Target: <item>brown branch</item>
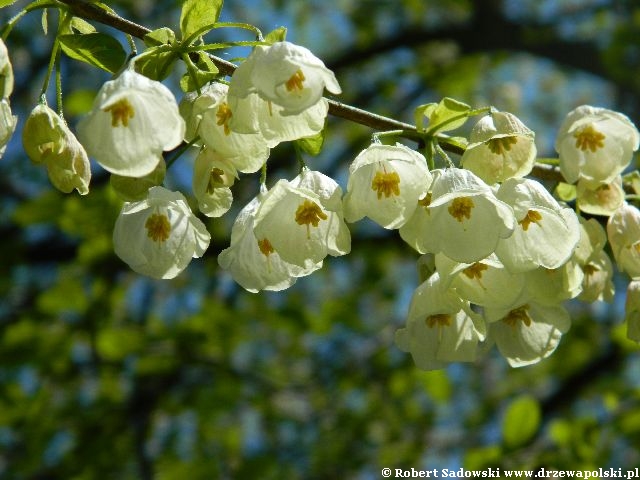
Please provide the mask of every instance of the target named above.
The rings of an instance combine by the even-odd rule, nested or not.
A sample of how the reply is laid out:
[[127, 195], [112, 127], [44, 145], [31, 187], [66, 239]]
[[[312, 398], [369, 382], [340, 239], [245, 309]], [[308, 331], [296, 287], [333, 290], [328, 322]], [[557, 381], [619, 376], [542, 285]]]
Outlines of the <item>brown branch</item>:
[[[379, 131], [400, 130], [405, 132], [405, 137], [412, 140], [416, 140], [417, 132], [416, 127], [410, 124], [386, 117], [333, 100], [328, 99], [330, 114]], [[151, 30], [146, 27], [130, 21], [84, 0], [57, 0], [75, 15], [88, 20], [93, 20], [116, 29], [137, 38], [143, 39]], [[563, 179], [558, 169], [545, 165], [535, 165], [533, 175], [546, 179], [559, 181]], [[221, 73], [231, 75], [237, 67], [232, 63], [210, 54], [212, 60]], [[462, 154], [460, 150], [448, 144], [442, 144], [442, 148], [452, 154]]]

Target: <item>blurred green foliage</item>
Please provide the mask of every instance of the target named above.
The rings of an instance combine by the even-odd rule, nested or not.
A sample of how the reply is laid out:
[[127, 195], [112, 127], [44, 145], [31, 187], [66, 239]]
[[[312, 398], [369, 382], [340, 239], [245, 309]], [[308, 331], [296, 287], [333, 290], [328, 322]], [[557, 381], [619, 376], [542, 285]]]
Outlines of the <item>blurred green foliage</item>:
[[[379, 478], [382, 467], [412, 469], [452, 468], [555, 469], [633, 468], [640, 464], [640, 363], [637, 346], [625, 339], [620, 296], [626, 287], [620, 278], [616, 304], [570, 304], [574, 324], [553, 356], [535, 366], [511, 370], [493, 349], [474, 365], [454, 365], [441, 372], [421, 372], [393, 344], [394, 331], [403, 324], [410, 295], [417, 284], [416, 255], [392, 232], [382, 231], [366, 221], [353, 225], [353, 254], [326, 261], [323, 269], [285, 292], [253, 294], [241, 290], [217, 267], [216, 254], [227, 245], [234, 213], [257, 192], [257, 179], [245, 176], [234, 188], [235, 208], [224, 219], [206, 220], [213, 239], [209, 252], [175, 280], [160, 282], [135, 276], [112, 252], [111, 232], [120, 204], [103, 173], [96, 169], [88, 197], [58, 194], [20, 149], [18, 131], [0, 164], [0, 477], [4, 479], [64, 479]], [[636, 75], [640, 45], [640, 8], [635, 1], [536, 1], [406, 0], [310, 2], [239, 0], [226, 4], [219, 20], [253, 23], [266, 32], [285, 25], [288, 39], [311, 49], [334, 70], [345, 92], [339, 100], [411, 123], [414, 107], [449, 96], [475, 107], [490, 105], [516, 114], [536, 132], [540, 156], [552, 156], [553, 133], [570, 109], [584, 102], [616, 109], [640, 123], [640, 86]], [[6, 40], [18, 79], [11, 105], [22, 120], [35, 104], [46, 69], [52, 33], [43, 37], [38, 13], [25, 18]], [[321, 153], [305, 160], [344, 184], [349, 161], [371, 140], [369, 129], [331, 117]], [[63, 90], [67, 117], [72, 125], [89, 107], [94, 93], [108, 77], [103, 71], [64, 58]], [[118, 14], [151, 28], [177, 28], [180, 18], [179, 1], [112, 1]], [[282, 145], [271, 154], [268, 183], [294, 174], [297, 164], [292, 146]], [[190, 190], [190, 159], [184, 156], [168, 171], [169, 187]], [[235, 33], [222, 28], [213, 33], [215, 41], [233, 38]], [[27, 3], [19, 2], [0, 12], [3, 21]], [[176, 91], [182, 71], [178, 68], [166, 81]]]

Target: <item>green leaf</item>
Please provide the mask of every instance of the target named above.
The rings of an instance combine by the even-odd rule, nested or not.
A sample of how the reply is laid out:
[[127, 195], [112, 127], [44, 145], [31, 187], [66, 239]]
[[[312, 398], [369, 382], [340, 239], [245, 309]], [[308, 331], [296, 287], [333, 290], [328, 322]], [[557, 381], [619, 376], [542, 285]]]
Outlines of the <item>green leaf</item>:
[[167, 77], [171, 72], [174, 64], [178, 58], [178, 53], [174, 51], [168, 50], [162, 46], [150, 48], [141, 54], [140, 58], [135, 61], [135, 67], [136, 71], [153, 80], [161, 81]]
[[272, 44], [278, 42], [282, 42], [286, 40], [287, 27], [282, 26], [275, 29], [270, 32], [264, 37], [264, 41], [269, 44]]
[[532, 395], [522, 395], [511, 402], [507, 408], [503, 418], [502, 431], [504, 445], [509, 448], [517, 448], [525, 445], [533, 438], [539, 427], [541, 419], [541, 412], [539, 403]]
[[0, 8], [2, 8], [10, 5], [16, 2], [18, 0], [0, 0]]
[[325, 135], [325, 131], [324, 128], [321, 132], [313, 136], [309, 137], [302, 138], [295, 141], [296, 145], [303, 151], [308, 154], [315, 156], [319, 154], [322, 149], [324, 141]]
[[70, 23], [69, 29], [69, 33], [77, 33], [84, 34], [95, 33], [96, 31], [95, 27], [91, 24], [83, 19], [79, 17], [73, 17]]
[[115, 73], [121, 68], [125, 61], [127, 56], [121, 44], [112, 36], [102, 33], [96, 33], [60, 35], [58, 38], [65, 54], [74, 59], [79, 60], [107, 71], [111, 73]]
[[144, 43], [149, 47], [153, 47], [162, 45], [167, 44], [174, 44], [176, 40], [175, 33], [170, 28], [166, 27], [162, 27], [151, 32], [145, 35], [143, 39]]
[[187, 71], [182, 77], [180, 81], [180, 87], [185, 92], [195, 91], [216, 78], [219, 74], [219, 70], [210, 58], [208, 54], [204, 52], [198, 52], [198, 59], [195, 63], [191, 63]]
[[452, 387], [448, 377], [444, 370], [434, 370], [436, 371], [420, 372], [423, 385], [430, 397], [438, 403], [444, 404], [450, 400], [452, 393]]
[[41, 20], [41, 24], [43, 31], [44, 35], [46, 36], [48, 32], [48, 10], [49, 9], [45, 8], [42, 13]]
[[180, 26], [183, 40], [189, 44], [194, 39], [199, 36], [203, 35], [208, 31], [213, 28], [219, 17], [223, 4], [223, 0], [185, 0], [182, 6], [180, 22]]
[[448, 97], [444, 97], [439, 103], [432, 103], [418, 106], [414, 114], [418, 130], [422, 128], [422, 118], [427, 116], [429, 127], [427, 132], [433, 135], [440, 132], [453, 130], [462, 126], [468, 118], [467, 114], [472, 108], [468, 105]]
[[37, 299], [37, 307], [43, 312], [54, 315], [60, 314], [66, 312], [73, 312], [84, 313], [89, 305], [87, 298], [87, 294], [79, 278], [75, 276], [67, 275], [69, 276], [61, 276], [58, 281], [49, 289], [43, 292]]
[[563, 419], [558, 419], [550, 423], [549, 429], [549, 436], [556, 445], [560, 447], [565, 447], [569, 445], [571, 441], [572, 437], [572, 427], [571, 423], [567, 420]]
[[131, 354], [138, 352], [144, 346], [144, 333], [139, 329], [132, 326], [122, 326], [124, 327], [104, 328], [98, 332], [96, 343], [97, 350], [101, 357], [107, 360], [119, 361]]
[[559, 182], [555, 190], [555, 195], [556, 193], [557, 198], [566, 202], [569, 202], [576, 199], [577, 194], [577, 190], [575, 185], [569, 184], [563, 182]]

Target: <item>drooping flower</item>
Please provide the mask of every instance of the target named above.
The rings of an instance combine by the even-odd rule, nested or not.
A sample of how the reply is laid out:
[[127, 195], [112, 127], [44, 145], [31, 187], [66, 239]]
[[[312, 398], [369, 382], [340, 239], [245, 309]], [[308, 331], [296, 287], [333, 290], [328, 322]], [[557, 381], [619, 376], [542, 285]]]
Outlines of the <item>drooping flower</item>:
[[636, 279], [640, 278], [640, 210], [626, 202], [610, 216], [607, 225], [607, 234], [615, 260], [620, 271], [625, 272], [632, 278]]
[[572, 209], [561, 206], [539, 182], [528, 179], [509, 179], [501, 185], [496, 195], [499, 199], [512, 206], [517, 224], [512, 236], [501, 240], [496, 249], [496, 254], [508, 269], [513, 272], [524, 272], [542, 267], [554, 270], [564, 264], [571, 256], [579, 239], [580, 232], [578, 218]]
[[330, 92], [336, 94], [341, 93], [341, 89], [333, 73], [324, 64], [307, 49], [289, 42], [277, 42], [269, 46], [257, 46], [243, 63], [239, 65], [232, 76], [231, 83], [234, 95], [243, 98], [252, 93], [256, 93], [264, 100], [273, 103], [282, 107], [281, 115], [293, 115], [298, 114], [317, 103], [321, 98], [325, 88]]
[[582, 288], [584, 280], [584, 272], [579, 264], [574, 259], [570, 259], [559, 267], [552, 269], [541, 267], [528, 271], [524, 274], [526, 278], [526, 290], [540, 303], [547, 305], [557, 305], [566, 300], [575, 298], [582, 293]]
[[315, 263], [310, 261], [303, 267], [285, 262], [271, 244], [268, 238], [256, 236], [254, 232], [254, 224], [255, 216], [267, 191], [263, 191], [243, 208], [236, 219], [232, 228], [230, 246], [222, 251], [218, 257], [218, 262], [221, 267], [229, 272], [235, 281], [247, 290], [254, 293], [263, 290], [279, 291], [287, 288], [294, 284], [298, 278], [308, 275], [322, 267], [322, 261]]
[[595, 189], [599, 184], [612, 182], [629, 164], [632, 158], [633, 152], [637, 150], [640, 144], [640, 134], [629, 118], [622, 114], [607, 109], [583, 105], [573, 110], [567, 115], [560, 128], [555, 146], [560, 158], [560, 169], [567, 182], [574, 183], [580, 180], [591, 185]]
[[270, 151], [265, 140], [260, 133], [239, 133], [233, 130], [230, 123], [236, 112], [232, 109], [227, 100], [228, 86], [221, 83], [212, 83], [202, 88], [201, 95], [193, 94], [187, 94], [181, 104], [181, 110], [187, 122], [187, 131], [186, 138], [189, 142], [198, 135], [205, 146], [209, 149], [215, 151], [232, 163], [237, 170], [244, 173], [253, 173], [260, 169], [269, 156]]
[[581, 230], [580, 239], [574, 252], [573, 258], [583, 271], [582, 290], [577, 299], [592, 303], [599, 300], [609, 302], [613, 301], [614, 290], [613, 279], [613, 265], [607, 253], [603, 250], [607, 240], [606, 232], [599, 222], [592, 218], [588, 220], [580, 217], [580, 226]]
[[50, 182], [63, 193], [69, 193], [75, 188], [82, 196], [88, 193], [91, 176], [90, 163], [86, 152], [83, 147], [61, 117], [46, 105], [40, 103], [32, 110], [25, 123], [22, 134], [23, 146], [27, 154], [34, 163], [42, 163], [46, 165]]
[[233, 82], [228, 91], [229, 106], [233, 114], [228, 122], [231, 130], [240, 133], [260, 133], [266, 142], [268, 147], [272, 148], [282, 142], [291, 141], [314, 136], [323, 130], [329, 107], [328, 101], [324, 98], [297, 114], [283, 114], [283, 107], [260, 97], [256, 92], [243, 97], [236, 96]]
[[510, 273], [494, 253], [486, 258], [473, 263], [462, 263], [456, 262], [441, 254], [436, 254], [435, 259], [435, 264], [441, 278], [444, 288], [453, 288], [461, 298], [473, 304], [485, 307], [511, 307], [521, 295], [525, 285], [525, 275]]
[[210, 235], [205, 226], [191, 211], [182, 193], [170, 191], [160, 186], [150, 188], [147, 198], [141, 201], [125, 203], [116, 221], [113, 236], [115, 253], [136, 272], [155, 278], [162, 279], [174, 278], [186, 268], [192, 259], [201, 257], [210, 243]]
[[7, 99], [13, 91], [14, 83], [14, 78], [13, 71], [8, 52], [4, 41], [0, 38], [0, 100]]
[[589, 182], [585, 182], [578, 179], [576, 191], [577, 199], [576, 197], [577, 206], [582, 212], [594, 215], [610, 216], [621, 206], [625, 198], [625, 194], [622, 185], [622, 178], [619, 176], [609, 183], [604, 183], [594, 186]]
[[526, 300], [522, 299], [515, 308], [507, 309], [500, 309], [486, 308], [483, 315], [488, 323], [488, 332], [487, 339], [495, 341], [500, 352], [512, 367], [520, 367], [537, 363], [552, 354], [558, 346], [562, 336], [570, 327], [570, 316], [566, 309], [559, 304], [553, 305], [545, 305], [530, 298]]
[[447, 362], [460, 361], [465, 362], [475, 362], [478, 342], [485, 338], [485, 326], [481, 317], [470, 309], [469, 303], [464, 301], [451, 290], [444, 287], [437, 271], [416, 288], [412, 298], [407, 319], [406, 327], [399, 329], [395, 336], [395, 344], [402, 350], [410, 353], [417, 367], [424, 370], [431, 370], [444, 368]]
[[469, 143], [461, 159], [462, 167], [469, 169], [488, 184], [500, 183], [510, 178], [522, 178], [531, 172], [536, 156], [535, 136], [533, 131], [528, 128], [515, 116], [506, 112], [494, 111], [479, 120], [470, 133]]
[[195, 159], [192, 185], [195, 196], [198, 202], [198, 206], [201, 212], [210, 217], [219, 217], [228, 211], [232, 204], [233, 196], [230, 188], [234, 183], [237, 176], [237, 171], [231, 162], [216, 152], [207, 148], [203, 148]]
[[625, 319], [627, 326], [627, 338], [633, 341], [640, 343], [640, 280], [634, 280], [629, 283], [627, 290], [625, 306]]
[[129, 68], [114, 80], [107, 81], [100, 89], [88, 115], [81, 120], [78, 126], [78, 136], [90, 156], [94, 157], [101, 166], [112, 173], [124, 176], [140, 177], [151, 173], [159, 163], [163, 152], [177, 147], [183, 140], [185, 128], [184, 121], [178, 111], [178, 105], [171, 91], [159, 82], [151, 80]]
[[15, 130], [17, 123], [17, 117], [13, 115], [9, 103], [7, 99], [1, 99], [0, 102], [0, 159], [4, 153], [5, 149]]
[[420, 201], [426, 204], [424, 211], [416, 210], [422, 217], [428, 216], [428, 231], [420, 232], [411, 232], [406, 229], [399, 231], [404, 239], [411, 237], [418, 250], [423, 253], [442, 253], [455, 261], [472, 264], [485, 258], [495, 251], [499, 241], [512, 235], [515, 223], [512, 207], [497, 198], [489, 186], [469, 170], [454, 168], [433, 170], [433, 180], [430, 194]]
[[427, 166], [425, 158], [419, 153], [401, 144], [393, 146], [377, 144], [372, 144], [358, 155], [350, 166], [347, 192], [344, 199], [345, 219], [349, 222], [354, 222], [366, 216], [385, 228], [392, 229], [401, 227], [413, 214], [420, 198], [426, 195], [432, 180], [432, 176]]
[[306, 268], [323, 260], [327, 255], [340, 256], [350, 252], [350, 233], [343, 219], [342, 204], [342, 190], [334, 180], [320, 173], [305, 168], [293, 181], [279, 180], [273, 188], [267, 192], [255, 216], [254, 232], [258, 239], [268, 239], [273, 248], [284, 261]]

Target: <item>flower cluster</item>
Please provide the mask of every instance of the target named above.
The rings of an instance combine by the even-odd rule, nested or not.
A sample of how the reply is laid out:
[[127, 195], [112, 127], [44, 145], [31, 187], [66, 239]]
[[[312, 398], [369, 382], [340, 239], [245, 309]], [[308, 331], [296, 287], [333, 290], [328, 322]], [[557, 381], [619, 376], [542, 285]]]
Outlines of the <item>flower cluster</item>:
[[[417, 127], [425, 155], [401, 143], [383, 144], [380, 135], [351, 162], [345, 193], [334, 179], [304, 166], [293, 180], [280, 179], [267, 188], [265, 166], [272, 149], [282, 142], [321, 137], [330, 105], [323, 92], [338, 94], [342, 91], [333, 73], [307, 49], [282, 40], [258, 43], [227, 81], [220, 76], [194, 85], [179, 102], [164, 84], [141, 74], [135, 57], [118, 75], [101, 86], [90, 111], [79, 123], [77, 139], [61, 116], [42, 102], [30, 113], [23, 130], [23, 146], [33, 162], [46, 165], [52, 183], [63, 192], [88, 193], [91, 173], [89, 155], [111, 175], [111, 186], [124, 201], [113, 232], [114, 252], [136, 272], [160, 279], [174, 278], [208, 249], [211, 238], [204, 223], [193, 213], [185, 196], [162, 187], [168, 162], [163, 152], [196, 148], [191, 189], [201, 215], [220, 218], [233, 204], [232, 187], [240, 175], [263, 171], [259, 193], [239, 212], [231, 231], [230, 245], [217, 256], [220, 267], [249, 292], [282, 290], [322, 267], [325, 257], [349, 254], [352, 242], [348, 224], [367, 217], [385, 229], [397, 230], [402, 240], [419, 254], [421, 282], [413, 294], [405, 326], [396, 332], [396, 346], [410, 353], [419, 369], [437, 369], [453, 361], [471, 362], [494, 344], [512, 367], [534, 364], [552, 354], [572, 322], [562, 302], [576, 297], [589, 302], [613, 300], [613, 264], [606, 250], [607, 243], [620, 270], [631, 276], [627, 299], [628, 337], [640, 342], [640, 210], [625, 201], [622, 177], [640, 143], [640, 133], [626, 116], [601, 108], [582, 106], [569, 113], [556, 140], [560, 171], [575, 193], [575, 210], [530, 177], [537, 155], [534, 133], [512, 114], [489, 108], [474, 112], [451, 98], [419, 108], [429, 119], [429, 128]], [[16, 125], [7, 100], [14, 83], [5, 45], [0, 43], [0, 147], [4, 148]], [[443, 135], [483, 112], [466, 141]], [[439, 141], [461, 144], [463, 153], [456, 167], [440, 147]], [[582, 214], [609, 216], [605, 229], [597, 219]], [[433, 158], [440, 153], [446, 165], [436, 169]]]
[[6, 46], [0, 38], [0, 159], [4, 153], [7, 144], [11, 138], [16, 127], [17, 121], [17, 117], [13, 115], [10, 107], [9, 98], [13, 90], [14, 83], [13, 70]]
[[[640, 270], [640, 210], [624, 202], [611, 206], [606, 195], [599, 196], [598, 209], [581, 209], [587, 213], [610, 214], [606, 231], [595, 218], [588, 220], [557, 200], [537, 181], [523, 177], [530, 172], [536, 155], [532, 132], [511, 115], [492, 112], [475, 125], [461, 162], [466, 169], [450, 168], [432, 171], [433, 180], [426, 182], [418, 198], [407, 190], [407, 195], [417, 206], [409, 220], [397, 216], [401, 238], [425, 256], [421, 260], [423, 283], [414, 291], [406, 326], [397, 331], [396, 342], [399, 348], [410, 353], [418, 367], [429, 370], [436, 369], [451, 361], [474, 361], [481, 350], [479, 344], [495, 345], [511, 366], [517, 367], [536, 363], [556, 350], [562, 335], [570, 328], [570, 316], [561, 303], [574, 297], [591, 302], [599, 300], [611, 301], [613, 297], [613, 265], [604, 248], [608, 240], [618, 267], [632, 278], [627, 297], [628, 338], [638, 341], [640, 322], [638, 313]], [[567, 116], [557, 142], [562, 172], [568, 180], [597, 191], [622, 183], [620, 176], [638, 145], [638, 131], [625, 116], [603, 109], [580, 107]], [[386, 178], [391, 179], [389, 166], [380, 162]], [[588, 196], [578, 196], [577, 206], [586, 205]], [[402, 188], [391, 189], [394, 196], [401, 196]], [[368, 188], [363, 182], [358, 189]]]
[[[209, 217], [219, 217], [228, 211], [233, 201], [231, 188], [240, 173], [254, 173], [263, 167], [273, 147], [281, 143], [319, 134], [323, 130], [329, 103], [323, 96], [325, 86], [331, 93], [340, 93], [340, 88], [332, 72], [308, 50], [287, 42], [277, 42], [269, 46], [258, 46], [237, 69], [229, 83], [213, 82], [185, 95], [179, 104], [169, 89], [158, 81], [147, 78], [136, 71], [135, 60], [116, 78], [106, 82], [98, 92], [91, 110], [78, 124], [78, 135], [87, 152], [112, 175], [111, 184], [125, 202], [117, 221], [113, 237], [116, 254], [137, 272], [156, 278], [173, 278], [186, 268], [192, 258], [202, 256], [211, 240], [205, 226], [190, 209], [183, 195], [161, 187], [166, 169], [163, 152], [175, 149], [184, 141], [199, 148], [194, 165], [192, 187], [200, 212]], [[231, 246], [220, 254], [219, 262], [238, 282], [250, 291], [284, 289], [297, 279], [320, 268], [325, 255], [342, 255], [350, 251], [350, 234], [343, 219], [341, 188], [322, 173], [305, 170], [292, 181], [281, 180], [269, 191], [264, 185], [259, 195], [240, 214], [232, 230]], [[57, 151], [62, 148], [50, 141], [51, 147]], [[37, 142], [36, 149], [42, 150], [44, 142]]]
[[[569, 315], [560, 303], [580, 292], [571, 282], [550, 290], [540, 276], [563, 278], [580, 238], [580, 222], [573, 210], [560, 204], [537, 181], [511, 176], [501, 177], [502, 182], [489, 185], [471, 170], [452, 167], [428, 172], [424, 158], [400, 145], [384, 146], [373, 144], [359, 155], [351, 165], [348, 189], [345, 199], [346, 219], [354, 220], [366, 215], [385, 228], [397, 228], [405, 241], [419, 252], [428, 256], [423, 262], [432, 263], [428, 275], [414, 293], [406, 326], [398, 331], [396, 341], [400, 348], [411, 353], [418, 366], [425, 369], [441, 368], [444, 361], [474, 361], [480, 342], [494, 342], [512, 366], [532, 364], [552, 353], [569, 324]], [[502, 152], [499, 167], [493, 171], [521, 173], [520, 161], [531, 156], [517, 145], [523, 141], [525, 150], [535, 148], [528, 135], [488, 137], [482, 141], [513, 147]], [[494, 164], [495, 152], [487, 147], [484, 152], [486, 162], [477, 157], [473, 160], [480, 169], [487, 162]], [[514, 153], [514, 166], [510, 160], [509, 151]]]

